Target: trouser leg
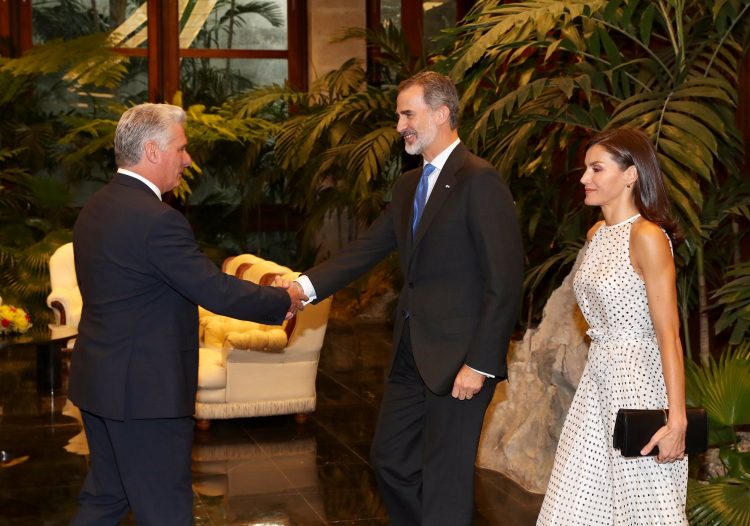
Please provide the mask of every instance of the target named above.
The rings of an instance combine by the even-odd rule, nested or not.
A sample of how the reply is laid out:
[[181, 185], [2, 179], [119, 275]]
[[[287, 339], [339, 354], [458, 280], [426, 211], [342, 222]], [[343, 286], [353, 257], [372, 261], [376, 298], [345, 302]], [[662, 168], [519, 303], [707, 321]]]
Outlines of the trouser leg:
[[91, 467], [81, 494], [81, 507], [72, 524], [76, 526], [105, 526], [118, 524], [130, 507], [138, 526], [190, 526], [192, 522], [191, 452], [193, 433], [193, 422], [191, 417], [164, 419], [132, 419], [121, 421], [102, 418], [82, 411], [91, 455]]
[[402, 334], [402, 340], [397, 350], [392, 369], [386, 384], [371, 451], [371, 456], [380, 494], [383, 500], [393, 526], [413, 526], [421, 523], [422, 497], [422, 434], [424, 418], [425, 388], [415, 366], [410, 346], [407, 326]]
[[90, 459], [89, 470], [79, 496], [79, 508], [72, 522], [72, 526], [85, 526], [90, 525], [105, 526], [118, 524], [127, 513], [129, 505], [120, 477], [117, 461], [104, 419], [85, 411], [81, 411], [82, 418], [89, 449]]
[[494, 393], [497, 380], [487, 379], [479, 393], [468, 400], [458, 400], [449, 395], [440, 397], [430, 392], [427, 394], [424, 433], [424, 462], [422, 474], [423, 484], [423, 511], [422, 524], [433, 526], [470, 526], [473, 520], [474, 508], [474, 480], [476, 455], [485, 412]]

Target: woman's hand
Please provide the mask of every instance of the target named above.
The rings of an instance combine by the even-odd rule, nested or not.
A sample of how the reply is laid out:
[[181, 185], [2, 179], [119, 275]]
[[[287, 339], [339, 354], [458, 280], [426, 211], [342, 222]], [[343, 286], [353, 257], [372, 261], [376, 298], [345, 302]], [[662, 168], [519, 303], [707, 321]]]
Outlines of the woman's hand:
[[685, 449], [686, 421], [684, 422], [669, 422], [655, 433], [648, 444], [641, 450], [641, 455], [647, 455], [657, 445], [659, 450], [656, 461], [660, 463], [670, 462], [683, 459], [685, 454]]

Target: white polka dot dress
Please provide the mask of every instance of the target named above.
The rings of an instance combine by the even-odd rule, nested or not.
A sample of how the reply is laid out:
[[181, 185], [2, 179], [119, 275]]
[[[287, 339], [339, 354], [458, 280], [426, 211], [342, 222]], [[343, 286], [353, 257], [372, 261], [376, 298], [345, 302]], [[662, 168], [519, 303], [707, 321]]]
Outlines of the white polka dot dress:
[[563, 426], [552, 472], [542, 508], [537, 522], [537, 526], [637, 526], [688, 525], [685, 511], [688, 459], [659, 465], [653, 457], [625, 458], [611, 446], [616, 414], [619, 408], [662, 408], [668, 406], [659, 350], [650, 316], [644, 282], [631, 266], [629, 251], [631, 225], [639, 215], [615, 225], [600, 227], [589, 243], [581, 264], [574, 278], [574, 288], [579, 305], [590, 327], [588, 334], [591, 340], [587, 363]]

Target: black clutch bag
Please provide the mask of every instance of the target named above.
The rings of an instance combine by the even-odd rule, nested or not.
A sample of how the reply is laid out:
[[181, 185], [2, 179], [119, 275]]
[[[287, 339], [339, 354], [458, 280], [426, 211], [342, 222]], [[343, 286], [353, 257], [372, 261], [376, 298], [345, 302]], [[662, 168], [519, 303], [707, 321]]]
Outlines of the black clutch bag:
[[[613, 438], [613, 447], [620, 450], [623, 457], [640, 457], [642, 448], [646, 446], [656, 431], [667, 423], [668, 410], [662, 409], [653, 410], [635, 409], [619, 409], [616, 419]], [[686, 412], [687, 420], [686, 443], [686, 454], [693, 454], [705, 452], [708, 444], [708, 421], [705, 409], [701, 408], [688, 408]], [[648, 455], [658, 455], [658, 447], [654, 447]]]

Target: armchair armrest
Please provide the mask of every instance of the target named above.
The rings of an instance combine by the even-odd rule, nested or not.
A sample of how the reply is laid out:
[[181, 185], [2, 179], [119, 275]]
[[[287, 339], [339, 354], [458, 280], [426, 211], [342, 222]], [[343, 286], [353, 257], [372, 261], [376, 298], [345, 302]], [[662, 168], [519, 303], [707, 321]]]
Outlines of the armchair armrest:
[[68, 287], [60, 286], [53, 289], [47, 298], [47, 305], [54, 311], [56, 322], [60, 325], [68, 325], [77, 327], [80, 321], [82, 306], [82, 299], [78, 287]]

